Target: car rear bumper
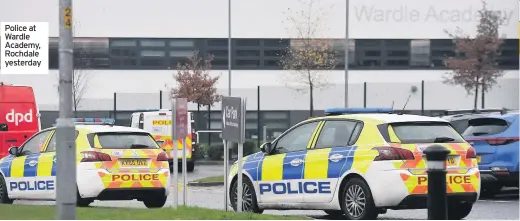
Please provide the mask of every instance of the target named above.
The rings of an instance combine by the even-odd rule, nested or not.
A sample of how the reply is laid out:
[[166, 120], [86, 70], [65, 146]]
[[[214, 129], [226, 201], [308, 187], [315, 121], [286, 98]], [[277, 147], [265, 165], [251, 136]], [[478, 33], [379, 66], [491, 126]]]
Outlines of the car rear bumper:
[[167, 189], [163, 187], [161, 188], [132, 188], [110, 189], [106, 189], [102, 190], [96, 198], [98, 200], [135, 200], [133, 199], [142, 200], [151, 197], [166, 196]]
[[481, 170], [481, 181], [483, 186], [494, 185], [499, 185], [511, 187], [518, 187], [519, 185], [519, 175], [518, 171], [509, 172], [511, 171], [503, 172], [497, 172], [489, 170]]
[[[406, 198], [416, 198], [415, 196], [427, 195], [428, 186], [428, 178], [427, 174], [414, 174], [406, 169], [386, 169], [392, 167], [391, 162], [378, 162], [372, 164], [365, 174], [365, 178], [370, 187], [376, 206], [383, 208], [399, 207]], [[453, 194], [470, 193], [478, 196], [480, 192], [479, 170], [476, 168], [471, 168], [463, 174], [447, 174], [446, 178], [447, 186], [447, 194], [449, 195]]]
[[[101, 197], [104, 192], [109, 192], [109, 196], [104, 198], [111, 198], [111, 200], [118, 200], [117, 195], [112, 194], [113, 191], [117, 193], [121, 190], [129, 190], [129, 191], [137, 189], [150, 190], [155, 190], [162, 189], [165, 191], [165, 195], [169, 195], [170, 177], [169, 169], [157, 169], [154, 171], [144, 169], [143, 171], [117, 171], [117, 169], [110, 170], [111, 172], [105, 169], [84, 169], [82, 170], [78, 170], [78, 189], [79, 193], [82, 198], [96, 198]], [[119, 200], [126, 200], [125, 196]]]
[[[195, 162], [195, 158], [187, 158], [187, 162], [191, 163]], [[173, 165], [173, 159], [168, 159], [168, 163], [171, 165], [169, 166]], [[178, 159], [178, 162], [181, 163], [182, 163], [182, 158]]]
[[[397, 206], [393, 207], [389, 207], [388, 209], [423, 209], [427, 208], [427, 201], [428, 195], [426, 194], [416, 194], [412, 195], [409, 195], [402, 200]], [[451, 193], [447, 194], [447, 202], [462, 202], [475, 203], [478, 199], [478, 194], [476, 193]]]

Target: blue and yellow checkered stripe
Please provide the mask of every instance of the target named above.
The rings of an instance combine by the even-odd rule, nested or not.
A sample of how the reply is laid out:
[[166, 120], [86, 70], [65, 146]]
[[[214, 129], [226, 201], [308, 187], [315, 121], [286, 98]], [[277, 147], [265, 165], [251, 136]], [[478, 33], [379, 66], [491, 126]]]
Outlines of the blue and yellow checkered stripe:
[[[56, 176], [56, 166], [55, 159], [56, 157], [54, 153], [38, 153], [26, 156], [16, 157], [9, 156], [3, 159], [0, 163], [0, 169], [6, 178], [7, 177], [17, 178], [24, 177], [30, 177], [43, 176], [41, 177]], [[36, 164], [31, 166], [30, 161], [36, 161]]]
[[[325, 179], [338, 178], [351, 169], [354, 161], [355, 146], [343, 147], [316, 149], [311, 149], [274, 155], [268, 157], [264, 157], [264, 153], [260, 152], [249, 156], [244, 160], [243, 167], [244, 171], [248, 173], [253, 181], [273, 181], [299, 179]], [[296, 167], [290, 164], [295, 159], [301, 159], [305, 161]], [[332, 155], [339, 155], [343, 156], [335, 162], [329, 159]]]

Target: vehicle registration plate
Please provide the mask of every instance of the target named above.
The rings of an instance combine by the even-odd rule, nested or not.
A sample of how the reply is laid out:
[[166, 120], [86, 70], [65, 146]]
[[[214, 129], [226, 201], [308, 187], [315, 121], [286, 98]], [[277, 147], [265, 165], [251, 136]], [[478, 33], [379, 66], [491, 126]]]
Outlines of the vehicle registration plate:
[[148, 160], [144, 159], [119, 159], [120, 163], [121, 166], [126, 167], [143, 166], [148, 166]]
[[481, 163], [481, 156], [477, 156], [477, 163]]
[[446, 162], [446, 166], [457, 166], [457, 161], [455, 156], [448, 156]]

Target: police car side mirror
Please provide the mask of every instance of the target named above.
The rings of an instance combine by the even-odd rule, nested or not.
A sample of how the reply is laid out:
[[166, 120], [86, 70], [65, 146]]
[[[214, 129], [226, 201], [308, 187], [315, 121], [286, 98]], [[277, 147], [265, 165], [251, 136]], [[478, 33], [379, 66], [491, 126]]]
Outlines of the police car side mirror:
[[12, 156], [17, 156], [18, 154], [18, 147], [14, 146], [12, 148], [11, 146], [8, 150], [9, 154], [14, 155]]
[[262, 144], [260, 148], [262, 152], [267, 153], [267, 154], [271, 153], [272, 149], [272, 144], [269, 142], [265, 142], [267, 143]]

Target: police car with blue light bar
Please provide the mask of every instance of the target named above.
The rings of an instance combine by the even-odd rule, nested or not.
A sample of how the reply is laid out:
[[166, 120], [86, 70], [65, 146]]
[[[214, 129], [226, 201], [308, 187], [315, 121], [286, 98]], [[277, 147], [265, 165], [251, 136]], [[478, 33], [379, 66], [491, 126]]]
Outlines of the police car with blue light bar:
[[[272, 141], [261, 145], [261, 152], [252, 154], [243, 158], [243, 211], [259, 213], [266, 209], [324, 210], [328, 214], [356, 220], [372, 220], [389, 209], [426, 209], [428, 184], [426, 163], [422, 151], [427, 147], [434, 144], [442, 145], [451, 151], [447, 161], [447, 183], [448, 215], [449, 219], [462, 219], [469, 214], [480, 193], [480, 177], [474, 148], [463, 139], [446, 120], [440, 118], [394, 113], [390, 108], [334, 108], [325, 111], [326, 116], [308, 119], [297, 124]], [[237, 163], [235, 162], [228, 176], [229, 184], [229, 203], [236, 211], [237, 193]]]
[[[114, 125], [115, 123], [115, 119], [111, 118], [73, 118], [73, 121], [75, 125]], [[57, 122], [58, 119], [57, 118], [55, 124], [52, 125], [55, 126], [56, 126]]]
[[[76, 144], [77, 153], [75, 158], [77, 173], [77, 206], [87, 206], [95, 200], [131, 200], [136, 199], [143, 202], [146, 207], [151, 208], [162, 207], [165, 203], [170, 190], [170, 182], [168, 156], [159, 146], [150, 133], [137, 128], [114, 126], [114, 119], [106, 118], [75, 118]], [[19, 147], [10, 147], [9, 155], [0, 159], [0, 204], [6, 204], [13, 203], [13, 200], [55, 200], [57, 190], [56, 185], [56, 126], [39, 131]]]

